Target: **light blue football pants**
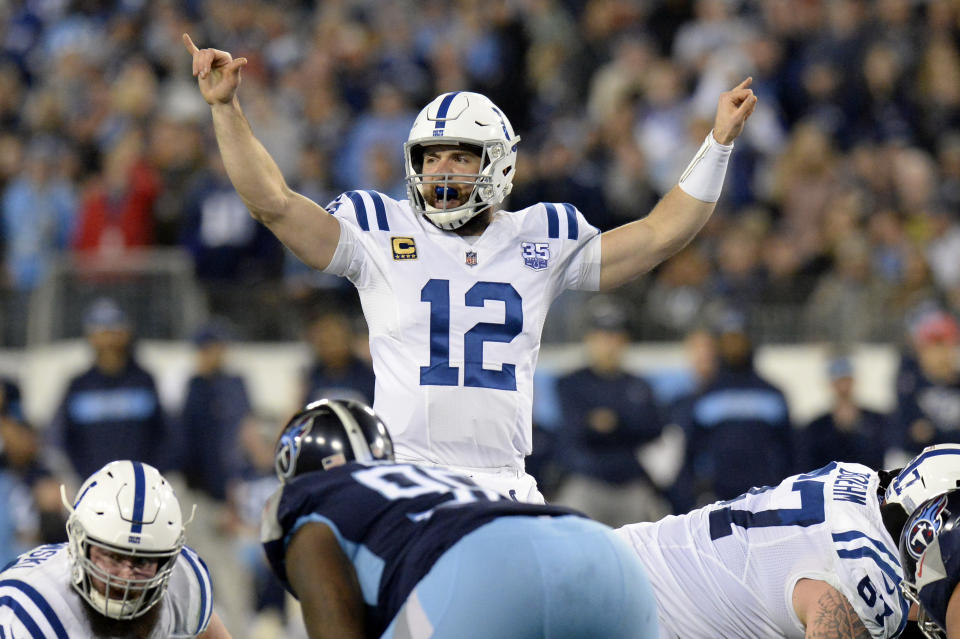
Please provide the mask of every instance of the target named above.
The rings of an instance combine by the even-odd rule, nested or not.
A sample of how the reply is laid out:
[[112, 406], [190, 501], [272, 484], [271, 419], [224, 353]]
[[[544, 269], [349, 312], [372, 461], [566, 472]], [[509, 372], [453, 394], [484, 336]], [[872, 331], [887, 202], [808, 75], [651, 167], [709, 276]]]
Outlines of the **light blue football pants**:
[[612, 529], [591, 520], [573, 516], [553, 517], [513, 516], [499, 518], [473, 531], [444, 553], [425, 577], [417, 585], [381, 639], [654, 639], [658, 636], [655, 595], [635, 552]]

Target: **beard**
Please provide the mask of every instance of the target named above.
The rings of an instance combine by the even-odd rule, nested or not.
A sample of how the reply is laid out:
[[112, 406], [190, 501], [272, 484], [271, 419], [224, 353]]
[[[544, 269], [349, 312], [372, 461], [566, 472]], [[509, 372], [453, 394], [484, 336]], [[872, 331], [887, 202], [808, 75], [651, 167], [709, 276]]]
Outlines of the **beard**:
[[163, 603], [162, 599], [144, 614], [129, 620], [120, 620], [104, 616], [84, 601], [83, 608], [93, 633], [93, 637], [100, 638], [121, 639], [147, 639], [157, 623]]

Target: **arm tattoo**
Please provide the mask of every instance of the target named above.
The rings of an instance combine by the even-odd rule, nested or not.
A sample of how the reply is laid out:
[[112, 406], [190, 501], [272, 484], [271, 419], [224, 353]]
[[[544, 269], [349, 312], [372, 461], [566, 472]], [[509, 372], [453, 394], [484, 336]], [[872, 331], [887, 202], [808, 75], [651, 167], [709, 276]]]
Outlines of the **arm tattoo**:
[[806, 639], [870, 639], [870, 634], [847, 599], [836, 590], [830, 589], [817, 600], [817, 608], [813, 615], [812, 623], [807, 624]]

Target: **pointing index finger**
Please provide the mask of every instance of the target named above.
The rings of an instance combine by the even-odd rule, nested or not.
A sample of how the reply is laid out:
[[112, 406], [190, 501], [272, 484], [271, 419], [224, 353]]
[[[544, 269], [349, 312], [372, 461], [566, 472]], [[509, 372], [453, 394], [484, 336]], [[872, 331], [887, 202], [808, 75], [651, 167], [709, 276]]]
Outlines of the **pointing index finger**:
[[186, 33], [182, 33], [182, 40], [188, 52], [192, 55], [196, 55], [199, 51], [199, 50], [193, 42], [189, 35]]
[[752, 76], [749, 76], [741, 82], [734, 90], [745, 89], [751, 85], [753, 80]]

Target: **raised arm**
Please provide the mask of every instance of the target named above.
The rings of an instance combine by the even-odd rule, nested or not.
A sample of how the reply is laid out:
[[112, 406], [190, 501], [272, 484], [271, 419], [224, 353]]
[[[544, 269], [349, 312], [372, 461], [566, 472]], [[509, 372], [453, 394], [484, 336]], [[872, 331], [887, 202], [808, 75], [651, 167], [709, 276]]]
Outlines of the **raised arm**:
[[[684, 247], [704, 225], [714, 210], [725, 168], [725, 161], [733, 141], [742, 131], [746, 121], [756, 106], [757, 98], [749, 88], [753, 78], [747, 78], [738, 86], [720, 96], [713, 131], [681, 178], [686, 190], [679, 185], [672, 188], [657, 204], [647, 217], [605, 232], [601, 241], [601, 259], [600, 290], [607, 290], [618, 286], [643, 274]], [[723, 166], [715, 167], [718, 159], [723, 161]], [[702, 196], [700, 200], [689, 192]]]
[[288, 580], [301, 603], [303, 618], [310, 639], [364, 639], [363, 617], [364, 611], [362, 595], [355, 571], [341, 549], [333, 532], [327, 525], [320, 523], [307, 523], [295, 533], [286, 551], [285, 562]]
[[193, 58], [193, 75], [197, 77], [201, 93], [211, 108], [217, 142], [228, 175], [233, 185], [255, 219], [264, 224], [307, 265], [316, 268], [325, 268], [332, 259], [339, 240], [340, 224], [318, 204], [290, 189], [275, 162], [254, 135], [241, 109], [236, 95], [241, 79], [240, 73], [247, 60], [243, 58], [233, 59], [228, 52], [212, 49], [198, 49], [187, 34], [183, 34], [184, 45]]
[[800, 579], [795, 586], [792, 599], [795, 612], [805, 628], [805, 639], [869, 639], [871, 635], [847, 599], [835, 588], [824, 581], [809, 579]]

